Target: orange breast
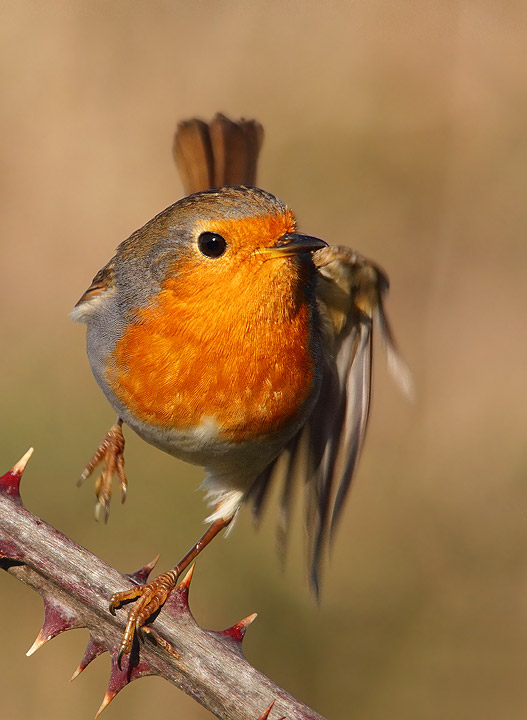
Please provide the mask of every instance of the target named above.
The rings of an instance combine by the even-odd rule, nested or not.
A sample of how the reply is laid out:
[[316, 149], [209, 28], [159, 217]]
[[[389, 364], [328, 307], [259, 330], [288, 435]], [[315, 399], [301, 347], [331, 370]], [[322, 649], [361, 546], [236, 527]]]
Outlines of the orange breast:
[[305, 295], [307, 268], [301, 261], [288, 259], [260, 263], [251, 269], [231, 268], [225, 279], [207, 277], [199, 263], [187, 262], [183, 270], [166, 281], [155, 305], [141, 310], [136, 321], [117, 344], [108, 366], [107, 379], [116, 395], [141, 421], [158, 426], [180, 430], [194, 428], [212, 421], [217, 424], [220, 439], [238, 442], [279, 430], [295, 421], [312, 388], [315, 364], [310, 337], [310, 308]]

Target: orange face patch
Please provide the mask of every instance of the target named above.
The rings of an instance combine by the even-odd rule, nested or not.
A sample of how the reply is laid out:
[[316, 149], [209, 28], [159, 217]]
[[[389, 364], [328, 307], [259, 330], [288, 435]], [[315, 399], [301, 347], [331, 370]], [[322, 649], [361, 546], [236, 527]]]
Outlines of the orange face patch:
[[248, 253], [274, 245], [279, 238], [288, 233], [294, 232], [296, 223], [292, 211], [286, 210], [283, 214], [249, 217], [241, 219], [199, 220], [195, 225], [197, 234], [207, 231], [216, 232], [224, 237], [235, 253]]
[[195, 253], [175, 260], [172, 273], [163, 281], [162, 290], [151, 306], [141, 309], [117, 345], [109, 361], [107, 379], [116, 395], [144, 422], [166, 428], [191, 429], [211, 421], [216, 422], [221, 439], [237, 442], [279, 430], [294, 421], [311, 391], [314, 374], [314, 362], [310, 339], [311, 312], [306, 294], [309, 267], [300, 259], [291, 257], [267, 260], [257, 253], [258, 249], [272, 246], [284, 233], [294, 230], [293, 216], [285, 215], [196, 223], [196, 236], [205, 231], [219, 233], [227, 240], [228, 250], [218, 259], [204, 258], [196, 247]]

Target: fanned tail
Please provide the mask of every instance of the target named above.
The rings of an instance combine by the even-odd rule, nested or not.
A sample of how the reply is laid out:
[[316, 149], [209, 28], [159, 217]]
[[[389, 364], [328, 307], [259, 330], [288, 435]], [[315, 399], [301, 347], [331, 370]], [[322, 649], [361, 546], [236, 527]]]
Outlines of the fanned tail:
[[233, 121], [218, 112], [210, 123], [194, 118], [181, 122], [176, 130], [173, 147], [173, 155], [183, 183], [185, 195], [226, 185], [240, 185], [255, 186], [258, 156], [263, 140], [263, 126], [255, 120], [245, 120]]

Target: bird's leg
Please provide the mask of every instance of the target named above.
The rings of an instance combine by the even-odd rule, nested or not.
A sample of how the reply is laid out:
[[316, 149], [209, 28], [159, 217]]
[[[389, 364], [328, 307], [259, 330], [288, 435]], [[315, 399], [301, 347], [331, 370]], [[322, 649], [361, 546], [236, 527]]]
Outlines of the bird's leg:
[[127, 480], [124, 470], [124, 450], [125, 442], [122, 430], [122, 421], [119, 417], [117, 422], [112, 426], [103, 439], [101, 443], [82, 473], [77, 483], [78, 487], [91, 475], [96, 467], [102, 462], [103, 465], [102, 471], [95, 484], [95, 491], [97, 498], [95, 513], [97, 520], [102, 513], [105, 522], [107, 522], [109, 514], [112, 494], [112, 484], [113, 476], [116, 475], [120, 483], [121, 495], [121, 501], [125, 502], [127, 491]]
[[121, 641], [118, 656], [119, 668], [122, 656], [131, 652], [134, 635], [145, 623], [148, 618], [161, 608], [176, 585], [180, 575], [195, 559], [201, 552], [220, 531], [229, 525], [233, 516], [221, 518], [213, 522], [200, 539], [186, 554], [179, 563], [166, 573], [160, 575], [151, 582], [123, 592], [117, 592], [111, 597], [109, 609], [112, 614], [123, 605], [133, 601], [138, 601], [128, 615], [126, 628]]

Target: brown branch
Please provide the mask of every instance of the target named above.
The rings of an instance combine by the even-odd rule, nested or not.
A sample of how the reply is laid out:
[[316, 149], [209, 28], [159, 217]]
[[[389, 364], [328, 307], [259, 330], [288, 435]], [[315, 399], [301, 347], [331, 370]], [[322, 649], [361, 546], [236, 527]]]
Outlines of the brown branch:
[[324, 720], [321, 716], [299, 702], [250, 665], [244, 657], [241, 646], [245, 630], [255, 616], [251, 616], [223, 632], [206, 631], [197, 625], [188, 607], [188, 590], [192, 573], [176, 588], [156, 619], [143, 630], [141, 642], [136, 644], [130, 656], [123, 660], [121, 671], [117, 664], [117, 652], [125, 624], [126, 613], [122, 611], [113, 617], [108, 610], [108, 600], [114, 591], [131, 587], [133, 582], [145, 582], [153, 564], [132, 576], [124, 576], [24, 508], [19, 493], [19, 483], [30, 453], [0, 479], [0, 567], [43, 595], [45, 607], [44, 625], [30, 651], [33, 652], [45, 642], [65, 630], [82, 627], [89, 628], [90, 638], [86, 653], [74, 677], [102, 652], [110, 652], [112, 668], [107, 692], [100, 708], [99, 713], [123, 687], [138, 677], [157, 674], [177, 686], [222, 720], [279, 720]]

